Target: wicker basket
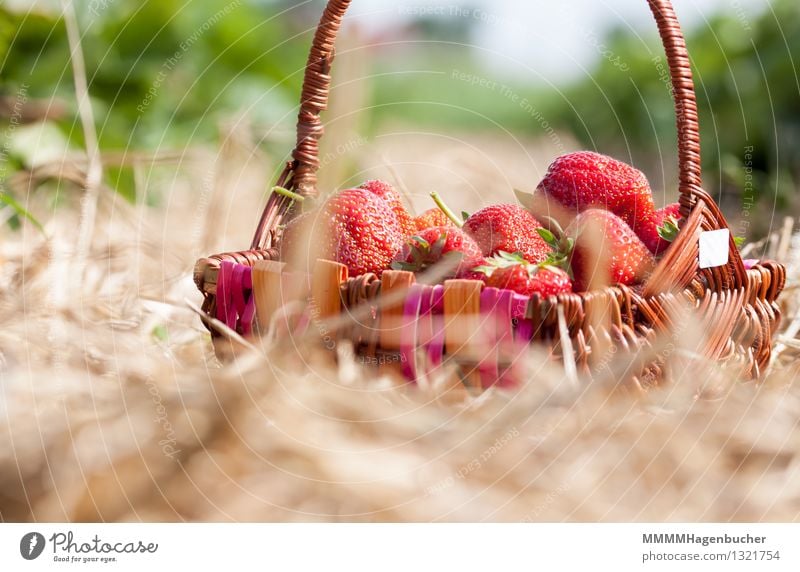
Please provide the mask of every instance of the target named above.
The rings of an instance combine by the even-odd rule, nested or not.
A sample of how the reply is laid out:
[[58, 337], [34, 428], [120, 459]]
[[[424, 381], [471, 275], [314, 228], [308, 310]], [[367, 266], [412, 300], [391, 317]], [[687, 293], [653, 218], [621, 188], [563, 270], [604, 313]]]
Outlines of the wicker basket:
[[[194, 278], [205, 299], [203, 310], [245, 336], [251, 333], [254, 323], [267, 324], [270, 315], [290, 297], [302, 298], [310, 291], [302, 287], [309, 282], [314, 317], [353, 316], [356, 308], [370, 307], [378, 311], [364, 312], [338, 335], [350, 336], [362, 353], [379, 362], [397, 362], [410, 379], [419, 374], [421, 352], [434, 367], [448, 358], [471, 366], [477, 384], [486, 385], [508, 380], [521, 341], [546, 344], [555, 356], [570, 352], [569, 366], [588, 371], [594, 360], [610, 351], [638, 349], [652, 344], [661, 334], [675, 335], [672, 321], [678, 308], [689, 304], [708, 336], [697, 353], [713, 360], [732, 362], [740, 367], [743, 377], [758, 378], [770, 359], [772, 337], [780, 317], [776, 300], [785, 283], [785, 268], [774, 262], [762, 262], [746, 268], [730, 235], [726, 263], [712, 268], [700, 268], [700, 234], [729, 228], [715, 201], [702, 188], [697, 108], [690, 64], [680, 27], [669, 0], [648, 0], [664, 45], [671, 75], [677, 118], [681, 216], [680, 233], [641, 288], [615, 287], [542, 299], [484, 287], [479, 281], [451, 280], [440, 286], [417, 285], [412, 274], [387, 270], [380, 279], [374, 275], [347, 277], [347, 269], [333, 262], [318, 261], [308, 280], [285, 272], [277, 260], [281, 226], [293, 215], [290, 199], [275, 192], [269, 197], [249, 250], [214, 255], [197, 261]], [[305, 196], [317, 196], [316, 173], [319, 166], [318, 141], [324, 132], [320, 114], [326, 109], [335, 39], [350, 0], [330, 0], [316, 31], [305, 72], [297, 130], [297, 147], [276, 184]], [[630, 376], [641, 388], [662, 377], [663, 355], [653, 355]], [[480, 348], [460, 334], [466, 331], [482, 331]], [[486, 321], [487, 314], [499, 319]]]

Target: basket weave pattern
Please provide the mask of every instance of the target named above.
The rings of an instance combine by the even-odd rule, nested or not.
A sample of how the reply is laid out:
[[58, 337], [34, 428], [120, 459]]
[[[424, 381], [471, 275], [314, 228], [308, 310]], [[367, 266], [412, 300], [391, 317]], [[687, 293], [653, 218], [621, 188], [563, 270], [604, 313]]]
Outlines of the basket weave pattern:
[[[730, 228], [713, 198], [702, 189], [698, 113], [690, 63], [681, 29], [669, 0], [647, 0], [657, 24], [670, 69], [678, 132], [680, 233], [640, 289], [616, 286], [583, 293], [562, 294], [545, 300], [537, 296], [525, 299], [489, 289], [475, 292], [471, 309], [500, 308], [509, 328], [499, 328], [495, 335], [549, 344], [556, 354], [564, 351], [568, 336], [578, 367], [588, 371], [591, 355], [611, 346], [632, 351], [653, 342], [657, 336], [675, 330], [670, 318], [688, 301], [705, 331], [710, 333], [699, 353], [713, 360], [738, 362], [745, 377], [757, 378], [770, 360], [772, 337], [781, 316], [776, 301], [785, 283], [784, 267], [768, 260], [746, 269], [731, 235], [727, 265], [703, 269], [699, 267], [699, 236], [703, 232]], [[351, 312], [367, 303], [374, 305], [390, 290], [403, 287], [404, 300], [385, 313], [352, 325], [349, 335], [364, 353], [375, 355], [385, 352], [400, 356], [406, 375], [415, 376], [412, 352], [421, 345], [435, 364], [448, 350], [446, 335], [434, 317], [447, 312], [445, 295], [448, 285], [436, 287], [418, 285], [405, 273], [386, 271], [381, 279], [371, 274], [343, 279], [339, 285], [339, 310]], [[307, 197], [317, 196], [316, 173], [320, 163], [318, 143], [324, 132], [321, 115], [328, 105], [335, 40], [350, 0], [329, 0], [314, 37], [305, 72], [298, 119], [296, 148], [276, 184]], [[222, 314], [243, 333], [248, 334], [253, 312], [252, 278], [247, 270], [261, 261], [279, 260], [280, 229], [292, 215], [290, 199], [274, 192], [268, 199], [249, 250], [214, 255], [197, 261], [194, 280], [205, 297], [204, 311], [219, 317], [218, 284], [229, 300], [232, 289], [246, 290], [250, 302], [237, 290], [238, 313], [227, 306]], [[658, 359], [642, 365], [632, 378], [642, 386], [662, 376]], [[390, 314], [408, 326], [399, 328], [398, 340], [391, 341], [381, 333]], [[504, 368], [483, 362], [476, 365], [485, 377], [493, 375], [502, 382]]]

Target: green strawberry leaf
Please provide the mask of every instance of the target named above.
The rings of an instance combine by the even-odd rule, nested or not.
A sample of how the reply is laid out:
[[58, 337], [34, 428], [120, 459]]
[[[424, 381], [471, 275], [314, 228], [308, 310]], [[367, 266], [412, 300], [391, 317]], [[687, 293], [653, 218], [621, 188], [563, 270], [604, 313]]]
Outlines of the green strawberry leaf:
[[745, 243], [746, 242], [746, 238], [741, 236], [735, 236], [734, 238], [734, 242], [737, 248], [741, 248]]
[[486, 274], [484, 275], [488, 276], [492, 276], [491, 275], [497, 267], [488, 265], [481, 265], [471, 269], [473, 272]]
[[524, 258], [521, 253], [517, 252], [513, 253], [509, 253], [504, 251], [498, 251], [496, 255], [501, 260], [509, 262], [513, 264], [521, 264], [526, 262]]
[[569, 257], [562, 253], [557, 252], [553, 252], [539, 266], [551, 266], [559, 268], [567, 272], [572, 279], [572, 273], [571, 268], [569, 262]]
[[657, 228], [657, 232], [660, 238], [668, 242], [673, 242], [677, 236], [679, 231], [678, 220], [671, 216], [665, 219], [662, 225]]
[[415, 264], [402, 261], [393, 261], [391, 264], [391, 269], [396, 270], [403, 271], [414, 272], [419, 268]]
[[419, 235], [416, 235], [411, 238], [411, 241], [415, 242], [423, 249], [429, 249], [430, 247], [430, 243]]
[[545, 228], [540, 228], [536, 231], [542, 239], [552, 248], [558, 250], [560, 245], [558, 240], [554, 233], [549, 230]]
[[465, 222], [469, 219], [470, 215], [468, 212], [464, 211], [463, 210], [461, 214], [462, 216], [464, 222]]
[[555, 241], [555, 235], [549, 230], [545, 228], [540, 228], [536, 231], [542, 239], [549, 243]]
[[440, 258], [442, 254], [447, 238], [447, 234], [443, 232], [430, 248], [430, 257], [435, 260]]
[[525, 208], [529, 208], [533, 201], [533, 194], [517, 189], [513, 189], [514, 194], [519, 203]]

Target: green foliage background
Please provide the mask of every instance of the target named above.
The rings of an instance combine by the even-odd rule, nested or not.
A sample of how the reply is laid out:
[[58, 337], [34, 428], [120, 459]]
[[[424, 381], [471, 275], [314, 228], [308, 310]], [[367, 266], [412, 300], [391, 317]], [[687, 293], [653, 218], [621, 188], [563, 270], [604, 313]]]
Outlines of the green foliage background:
[[[292, 2], [162, 0], [158, 1], [97, 0], [81, 4], [79, 19], [101, 147], [107, 150], [176, 148], [215, 141], [219, 118], [244, 113], [263, 125], [285, 124], [291, 127], [312, 28], [322, 9], [321, 1], [299, 6]], [[474, 52], [463, 47], [472, 32], [463, 20], [419, 19], [411, 28], [416, 44], [399, 54], [390, 50], [374, 49], [364, 129], [376, 132], [389, 119], [433, 128], [483, 131], [501, 129], [532, 135], [545, 135], [547, 127], [571, 132], [585, 146], [648, 166], [648, 173], [663, 171], [662, 186], [669, 186], [675, 146], [674, 114], [668, 88], [659, 72], [664, 55], [654, 31], [641, 30], [643, 40], [621, 29], [609, 32], [591, 75], [556, 87], [522, 77], [498, 78]], [[795, 194], [800, 177], [800, 11], [795, 0], [773, 0], [766, 11], [747, 21], [732, 13], [719, 14], [687, 37], [697, 83], [703, 136], [706, 185], [729, 213], [738, 211], [747, 166], [753, 168], [756, 200], [789, 213], [799, 207]], [[26, 85], [29, 98], [59, 97], [75, 105], [65, 28], [56, 11], [25, 13], [0, 6], [0, 94], [12, 99]], [[72, 147], [83, 143], [73, 107], [57, 123]], [[494, 88], [470, 87], [454, 76], [453, 69], [498, 82]], [[130, 195], [124, 173], [111, 174], [115, 187]], [[25, 168], [24, 157], [1, 157], [12, 169]], [[747, 164], [745, 150], [752, 147], [754, 153]]]

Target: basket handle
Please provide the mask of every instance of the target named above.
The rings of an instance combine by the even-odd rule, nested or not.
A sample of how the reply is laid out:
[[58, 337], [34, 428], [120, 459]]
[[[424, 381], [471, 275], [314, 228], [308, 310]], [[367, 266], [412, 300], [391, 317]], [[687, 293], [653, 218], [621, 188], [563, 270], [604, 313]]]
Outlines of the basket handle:
[[[352, 0], [329, 0], [315, 33], [305, 72], [298, 119], [296, 146], [292, 154], [294, 160], [292, 186], [300, 195], [316, 195], [316, 172], [319, 166], [319, 152], [318, 141], [325, 131], [319, 114], [327, 108], [331, 79], [330, 71], [335, 52], [334, 44], [343, 18]], [[657, 23], [670, 71], [677, 121], [680, 182], [679, 188], [683, 217], [688, 216], [694, 201], [693, 193], [701, 188], [700, 142], [696, 99], [690, 63], [683, 34], [670, 0], [647, 0]]]
[[[320, 164], [318, 142], [324, 132], [320, 114], [327, 108], [331, 82], [330, 72], [335, 53], [335, 43], [343, 18], [352, 0], [329, 0], [316, 30], [306, 65], [298, 117], [296, 146], [292, 153], [293, 160], [286, 165], [277, 184], [295, 191], [304, 196], [314, 197], [318, 194], [316, 174]], [[682, 32], [670, 0], [647, 0], [656, 21], [665, 51], [670, 72], [676, 115], [678, 138], [680, 211], [683, 219], [687, 218], [702, 194], [700, 141], [696, 98], [690, 62]], [[264, 249], [274, 245], [274, 230], [281, 220], [288, 207], [288, 200], [273, 193], [265, 206], [251, 244], [252, 249]]]

